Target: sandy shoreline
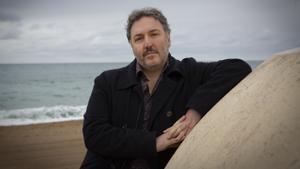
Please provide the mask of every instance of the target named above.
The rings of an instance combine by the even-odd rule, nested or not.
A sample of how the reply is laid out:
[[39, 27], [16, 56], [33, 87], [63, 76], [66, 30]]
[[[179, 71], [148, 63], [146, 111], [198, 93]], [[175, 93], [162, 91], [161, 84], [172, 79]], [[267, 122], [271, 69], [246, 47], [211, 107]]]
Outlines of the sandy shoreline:
[[82, 134], [82, 119], [77, 121], [58, 122], [52, 123], [38, 124], [19, 126], [0, 126], [0, 168], [11, 169], [50, 169], [70, 169], [79, 168], [80, 164], [83, 159], [85, 151]]

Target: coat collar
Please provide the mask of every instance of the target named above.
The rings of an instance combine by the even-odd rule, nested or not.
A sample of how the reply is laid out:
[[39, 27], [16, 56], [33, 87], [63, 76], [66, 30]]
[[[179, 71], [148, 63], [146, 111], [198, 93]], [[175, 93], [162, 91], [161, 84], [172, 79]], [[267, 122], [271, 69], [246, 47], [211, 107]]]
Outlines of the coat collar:
[[[137, 62], [135, 58], [129, 65], [125, 67], [120, 69], [120, 75], [117, 84], [117, 89], [125, 89], [130, 87], [135, 86], [139, 84], [139, 82], [136, 75], [136, 66]], [[165, 73], [167, 78], [171, 78], [172, 75], [177, 73], [182, 77], [184, 77], [183, 73], [179, 66], [180, 62], [173, 57], [172, 57], [170, 53], [168, 57], [169, 61], [169, 65]]]

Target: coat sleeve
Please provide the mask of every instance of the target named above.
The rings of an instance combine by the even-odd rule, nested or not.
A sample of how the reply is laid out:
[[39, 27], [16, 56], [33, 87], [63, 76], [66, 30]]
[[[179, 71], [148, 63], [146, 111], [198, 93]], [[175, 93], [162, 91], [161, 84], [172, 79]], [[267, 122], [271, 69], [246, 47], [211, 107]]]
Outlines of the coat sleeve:
[[130, 158], [147, 157], [156, 156], [156, 137], [154, 132], [144, 131], [146, 130], [131, 129], [113, 126], [112, 127], [110, 119], [111, 105], [110, 101], [111, 99], [111, 95], [110, 91], [112, 87], [108, 82], [105, 74], [101, 74], [100, 76], [95, 79], [95, 83], [89, 101], [86, 112], [84, 116], [83, 132], [85, 144], [88, 150], [100, 155], [108, 157], [117, 158]]
[[197, 62], [193, 61], [192, 71], [191, 75], [196, 79], [194, 83], [196, 89], [192, 96], [188, 101], [187, 108], [192, 108], [199, 112], [203, 116], [228, 92], [236, 85], [246, 76], [251, 72], [251, 67], [247, 63], [242, 60], [238, 59], [226, 59], [228, 60], [223, 60], [216, 62], [205, 63], [201, 62]]

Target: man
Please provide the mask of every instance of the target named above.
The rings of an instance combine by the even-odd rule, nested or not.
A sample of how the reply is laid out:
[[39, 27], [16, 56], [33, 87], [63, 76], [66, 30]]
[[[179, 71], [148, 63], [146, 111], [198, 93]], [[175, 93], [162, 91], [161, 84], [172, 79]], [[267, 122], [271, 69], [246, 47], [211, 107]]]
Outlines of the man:
[[178, 146], [197, 123], [221, 98], [251, 71], [250, 67], [243, 60], [231, 59], [208, 63], [197, 62], [192, 58], [187, 58], [179, 61], [172, 57], [169, 50], [171, 44], [170, 35], [170, 29], [166, 18], [160, 11], [154, 8], [144, 8], [132, 12], [128, 18], [127, 29], [127, 37], [135, 57], [134, 61], [124, 68], [106, 71], [96, 78], [93, 90], [84, 117], [83, 133], [86, 146], [88, 150], [81, 167], [90, 169], [113, 168], [130, 168], [145, 169], [164, 168]]

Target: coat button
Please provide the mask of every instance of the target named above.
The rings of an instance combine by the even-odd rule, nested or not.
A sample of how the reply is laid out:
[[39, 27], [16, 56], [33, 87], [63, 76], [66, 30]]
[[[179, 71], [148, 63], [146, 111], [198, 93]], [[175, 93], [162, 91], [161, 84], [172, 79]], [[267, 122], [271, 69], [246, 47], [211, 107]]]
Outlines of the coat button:
[[167, 117], [171, 117], [173, 114], [173, 112], [172, 111], [168, 111], [166, 114]]
[[122, 125], [123, 130], [125, 128], [127, 128], [127, 124], [126, 124]]

